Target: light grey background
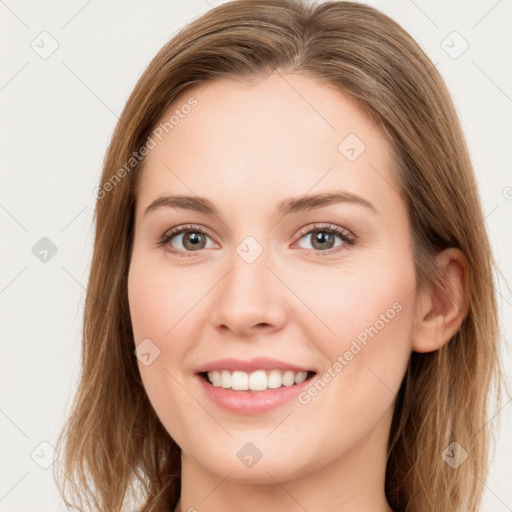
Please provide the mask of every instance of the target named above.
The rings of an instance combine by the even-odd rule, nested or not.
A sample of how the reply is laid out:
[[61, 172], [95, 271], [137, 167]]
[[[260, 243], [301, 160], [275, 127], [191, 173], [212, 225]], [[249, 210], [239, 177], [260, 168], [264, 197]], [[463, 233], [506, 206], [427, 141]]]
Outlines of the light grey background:
[[[93, 239], [92, 219], [94, 200], [92, 193], [99, 180], [103, 156], [118, 117], [140, 74], [163, 44], [182, 26], [221, 2], [201, 0], [101, 1], [97, 0], [39, 1], [0, 0], [0, 35], [3, 52], [0, 73], [1, 135], [0, 158], [1, 165], [0, 218], [2, 233], [0, 277], [1, 334], [0, 383], [0, 512], [63, 510], [49, 470], [41, 468], [52, 463], [52, 449], [71, 400], [79, 371], [81, 318]], [[391, 16], [413, 35], [437, 66], [451, 90], [466, 133], [479, 184], [487, 225], [498, 262], [510, 284], [511, 239], [512, 183], [510, 142], [512, 134], [511, 23], [512, 1], [376, 0], [368, 2]], [[501, 410], [490, 425], [501, 425], [490, 477], [486, 484], [484, 512], [512, 511], [510, 476], [512, 469], [512, 406], [505, 394]], [[512, 369], [509, 336], [511, 329], [512, 295], [503, 280], [500, 285], [500, 309], [504, 327], [503, 344], [504, 366]], [[50, 239], [58, 251], [44, 263], [31, 250], [44, 236]]]

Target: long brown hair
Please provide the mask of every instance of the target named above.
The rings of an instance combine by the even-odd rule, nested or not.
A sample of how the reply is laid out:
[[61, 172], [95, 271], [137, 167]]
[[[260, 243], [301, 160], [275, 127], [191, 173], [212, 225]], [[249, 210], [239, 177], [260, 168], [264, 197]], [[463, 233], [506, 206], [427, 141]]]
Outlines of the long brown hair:
[[[55, 476], [67, 505], [83, 508], [83, 503], [99, 511], [118, 512], [129, 497], [139, 499], [144, 512], [173, 511], [180, 496], [181, 451], [156, 416], [143, 387], [137, 365], [127, 297], [127, 280], [133, 237], [137, 185], [144, 161], [140, 155], [157, 123], [176, 96], [190, 86], [225, 78], [248, 80], [276, 71], [298, 73], [335, 87], [352, 99], [386, 131], [396, 156], [397, 179], [410, 216], [418, 283], [440, 282], [433, 256], [443, 248], [458, 247], [469, 261], [469, 310], [458, 332], [441, 349], [428, 353], [413, 352], [397, 398], [389, 440], [385, 490], [390, 505], [398, 512], [478, 511], [487, 471], [491, 436], [486, 425], [492, 382], [499, 402], [502, 378], [499, 354], [499, 332], [493, 256], [487, 235], [474, 175], [463, 132], [450, 95], [437, 69], [411, 36], [391, 19], [371, 6], [347, 1], [335, 1], [316, 4], [302, 0], [235, 0], [214, 8], [181, 30], [153, 59], [135, 87], [118, 122], [105, 158], [102, 177], [96, 196], [94, 249], [85, 303], [80, 382], [68, 420], [57, 441], [62, 457]], [[446, 463], [441, 453], [454, 441], [470, 455], [456, 470]]]

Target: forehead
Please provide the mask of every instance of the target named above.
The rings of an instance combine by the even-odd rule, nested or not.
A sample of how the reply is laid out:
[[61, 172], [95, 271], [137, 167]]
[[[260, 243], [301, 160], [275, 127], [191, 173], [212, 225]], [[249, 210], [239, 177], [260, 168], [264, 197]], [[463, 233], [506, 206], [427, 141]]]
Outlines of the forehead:
[[247, 198], [248, 191], [253, 198], [280, 198], [284, 195], [298, 195], [343, 187], [353, 192], [373, 196], [396, 195], [397, 190], [391, 170], [394, 159], [391, 146], [385, 133], [352, 99], [332, 87], [301, 75], [274, 73], [268, 77], [252, 80], [248, 84], [226, 78], [186, 89], [176, 98], [157, 124], [151, 136], [156, 145], [146, 157], [139, 190], [139, 200], [146, 203], [162, 192], [207, 196], [212, 194]]

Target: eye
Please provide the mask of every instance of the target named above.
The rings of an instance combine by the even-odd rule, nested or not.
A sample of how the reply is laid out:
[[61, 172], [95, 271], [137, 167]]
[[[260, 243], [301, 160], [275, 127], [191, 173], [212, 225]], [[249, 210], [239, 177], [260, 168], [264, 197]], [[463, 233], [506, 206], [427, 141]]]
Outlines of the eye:
[[[302, 231], [300, 240], [309, 238], [311, 241], [312, 248], [311, 253], [324, 255], [331, 254], [334, 252], [338, 252], [339, 248], [346, 245], [350, 246], [355, 244], [355, 237], [348, 231], [340, 227], [328, 224], [316, 224], [312, 227], [309, 227]], [[335, 238], [341, 239], [341, 243], [335, 245]]]
[[[184, 225], [172, 229], [164, 234], [158, 244], [162, 246], [167, 246], [170, 252], [183, 256], [193, 256], [189, 254], [209, 247], [205, 247], [206, 239], [210, 238], [207, 232], [201, 228], [193, 225]], [[177, 239], [177, 243], [183, 247], [174, 248], [171, 242], [175, 239]]]

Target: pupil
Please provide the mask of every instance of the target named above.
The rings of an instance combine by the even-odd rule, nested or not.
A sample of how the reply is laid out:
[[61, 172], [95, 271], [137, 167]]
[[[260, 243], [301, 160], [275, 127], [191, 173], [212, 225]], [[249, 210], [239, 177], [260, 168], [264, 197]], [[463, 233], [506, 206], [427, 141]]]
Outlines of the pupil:
[[197, 248], [197, 246], [200, 242], [201, 234], [199, 233], [194, 233], [190, 234], [187, 234], [184, 241], [185, 244], [189, 242], [191, 242], [193, 248]]
[[325, 244], [327, 240], [332, 242], [332, 240], [329, 240], [334, 236], [330, 233], [326, 235], [325, 232], [319, 231], [317, 231], [315, 242], [318, 243], [322, 244], [323, 243]]

